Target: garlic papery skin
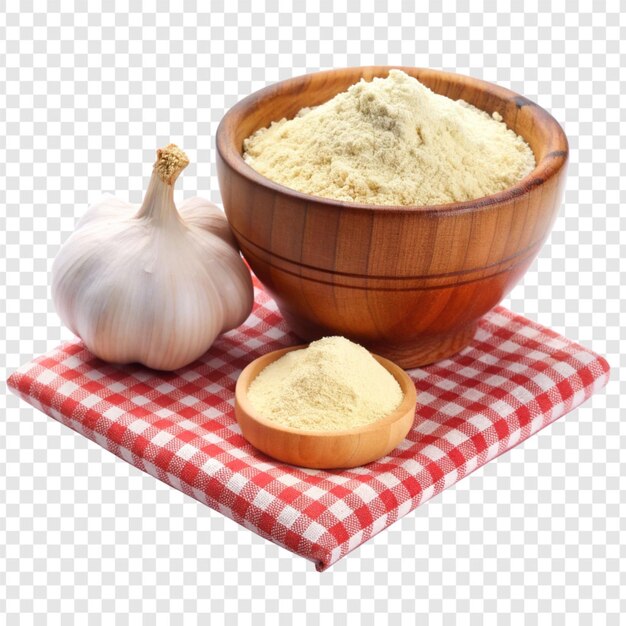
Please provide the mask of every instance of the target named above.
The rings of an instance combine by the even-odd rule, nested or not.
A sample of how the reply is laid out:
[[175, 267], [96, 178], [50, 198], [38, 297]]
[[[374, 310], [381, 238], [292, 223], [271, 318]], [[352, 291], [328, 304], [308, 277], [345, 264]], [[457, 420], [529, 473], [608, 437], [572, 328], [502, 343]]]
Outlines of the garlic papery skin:
[[250, 273], [241, 257], [223, 212], [207, 200], [195, 198], [184, 201], [177, 210], [173, 197], [173, 184], [188, 162], [186, 155], [173, 144], [157, 152], [157, 158], [143, 204], [137, 207], [109, 196], [90, 207], [56, 257], [52, 270], [52, 298], [62, 322], [79, 337], [95, 356], [112, 363], [140, 363], [157, 370], [174, 370], [193, 362], [208, 350], [218, 335], [243, 323], [252, 310], [253, 291]]

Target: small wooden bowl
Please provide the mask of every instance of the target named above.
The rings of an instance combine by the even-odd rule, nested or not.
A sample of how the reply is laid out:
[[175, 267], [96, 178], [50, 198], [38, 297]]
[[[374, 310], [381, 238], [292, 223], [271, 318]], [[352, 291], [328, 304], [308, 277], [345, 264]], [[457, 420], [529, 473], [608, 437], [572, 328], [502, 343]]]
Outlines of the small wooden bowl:
[[404, 370], [392, 362], [377, 355], [371, 355], [395, 377], [405, 397], [399, 407], [390, 414], [372, 423], [353, 429], [341, 431], [308, 431], [280, 425], [258, 414], [247, 398], [248, 387], [261, 370], [288, 352], [307, 347], [300, 345], [271, 352], [252, 361], [241, 373], [236, 384], [235, 399], [235, 414], [245, 439], [254, 446], [271, 457], [290, 464], [309, 468], [326, 469], [353, 468], [374, 461], [388, 454], [405, 438], [411, 428], [415, 416], [416, 392], [414, 383]]
[[253, 271], [272, 294], [291, 329], [307, 342], [328, 335], [342, 335], [407, 368], [421, 366], [454, 354], [472, 342], [479, 318], [502, 300], [530, 266], [542, 246], [559, 211], [568, 157], [568, 140], [558, 123], [548, 112], [519, 94], [476, 78], [429, 69], [400, 67], [438, 94], [464, 100], [485, 111], [501, 113], [506, 125], [524, 138], [533, 150], [537, 165], [531, 173], [507, 190], [471, 201], [434, 206], [382, 206], [343, 202], [304, 194], [278, 184], [256, 172], [242, 159], [243, 141], [256, 130], [284, 117], [291, 118], [303, 107], [319, 105], [360, 80], [386, 76], [391, 67], [373, 66], [325, 71], [286, 80], [256, 92], [235, 105], [225, 115], [217, 131], [217, 164], [219, 183], [226, 214], [239, 246]]

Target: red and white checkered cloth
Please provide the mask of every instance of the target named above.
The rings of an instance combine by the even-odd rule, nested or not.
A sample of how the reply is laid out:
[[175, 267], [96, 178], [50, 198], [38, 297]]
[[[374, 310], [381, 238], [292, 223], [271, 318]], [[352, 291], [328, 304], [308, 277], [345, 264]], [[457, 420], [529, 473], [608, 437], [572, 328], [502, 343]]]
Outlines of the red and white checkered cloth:
[[610, 369], [605, 359], [539, 325], [498, 306], [483, 318], [473, 343], [455, 357], [410, 373], [419, 392], [416, 418], [410, 434], [391, 455], [360, 468], [337, 471], [307, 470], [278, 462], [256, 450], [243, 439], [233, 412], [235, 383], [242, 368], [259, 355], [300, 341], [288, 331], [273, 301], [255, 281], [256, 305], [245, 325], [221, 337], [201, 360], [172, 374], [153, 371], [140, 366], [111, 366], [93, 357], [78, 341], [70, 342], [20, 368], [8, 380], [9, 387], [29, 403], [142, 470], [224, 514], [254, 532], [316, 563], [320, 572], [424, 502], [573, 409], [606, 384]]

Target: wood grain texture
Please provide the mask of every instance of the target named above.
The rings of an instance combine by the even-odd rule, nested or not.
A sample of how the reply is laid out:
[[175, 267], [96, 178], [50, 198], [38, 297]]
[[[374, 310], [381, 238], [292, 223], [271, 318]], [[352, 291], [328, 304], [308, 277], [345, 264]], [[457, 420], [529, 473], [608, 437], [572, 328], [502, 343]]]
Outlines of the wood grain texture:
[[363, 205], [310, 196], [279, 185], [255, 172], [242, 158], [243, 140], [256, 130], [284, 117], [291, 118], [303, 107], [323, 103], [364, 77], [387, 76], [390, 67], [363, 67], [321, 72], [283, 81], [255, 93], [235, 105], [224, 117], [217, 131], [218, 175], [225, 211], [245, 258], [275, 299], [292, 329], [306, 341], [329, 335], [343, 335], [407, 367], [420, 366], [449, 356], [469, 343], [478, 319], [504, 298], [529, 267], [547, 237], [559, 209], [566, 173], [569, 146], [563, 131], [551, 115], [530, 100], [501, 87], [474, 78], [427, 69], [400, 67], [438, 93], [456, 99], [460, 98], [490, 113], [498, 110], [509, 127], [526, 139], [535, 154], [537, 168], [509, 190], [472, 201], [435, 206], [402, 207]]
[[370, 424], [354, 429], [336, 432], [325, 432], [307, 431], [283, 426], [264, 418], [254, 410], [247, 398], [248, 387], [260, 371], [289, 351], [307, 347], [302, 345], [271, 352], [251, 362], [242, 372], [237, 381], [235, 395], [235, 414], [244, 436], [251, 444], [266, 454], [281, 461], [303, 467], [322, 469], [335, 469], [357, 467], [381, 458], [393, 450], [407, 435], [415, 419], [416, 391], [413, 381], [399, 366], [377, 355], [373, 355], [397, 380], [404, 395], [402, 403], [393, 413]]

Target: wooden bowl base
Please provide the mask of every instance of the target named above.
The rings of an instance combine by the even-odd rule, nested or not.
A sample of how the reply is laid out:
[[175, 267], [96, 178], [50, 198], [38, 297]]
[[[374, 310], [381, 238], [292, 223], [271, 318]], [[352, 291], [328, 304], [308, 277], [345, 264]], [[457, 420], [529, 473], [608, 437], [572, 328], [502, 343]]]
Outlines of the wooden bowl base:
[[[472, 342], [477, 328], [477, 322], [473, 322], [453, 332], [420, 336], [398, 343], [386, 341], [370, 341], [357, 335], [345, 334], [347, 338], [366, 347], [369, 351], [392, 361], [404, 369], [409, 369], [425, 366], [452, 356], [466, 347]], [[327, 336], [337, 335], [337, 333], [295, 317], [283, 306], [279, 306], [281, 313], [291, 330], [301, 338], [308, 342]]]
[[379, 344], [375, 343], [364, 343], [368, 349], [396, 363], [404, 369], [410, 369], [425, 366], [452, 356], [468, 346], [472, 341], [477, 328], [477, 321], [464, 327], [457, 331], [445, 334], [420, 337], [400, 344], [391, 344], [387, 342]]

